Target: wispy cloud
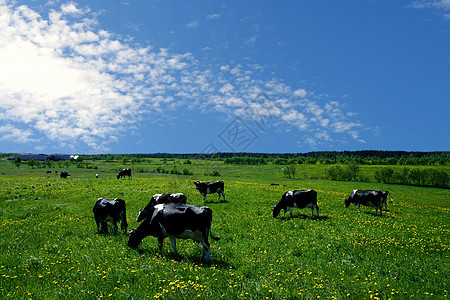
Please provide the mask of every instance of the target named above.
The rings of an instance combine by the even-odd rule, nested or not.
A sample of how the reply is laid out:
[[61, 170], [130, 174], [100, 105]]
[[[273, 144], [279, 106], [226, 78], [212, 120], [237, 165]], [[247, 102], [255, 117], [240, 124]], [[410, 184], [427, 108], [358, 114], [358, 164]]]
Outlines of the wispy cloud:
[[418, 9], [435, 9], [442, 12], [443, 15], [445, 19], [450, 20], [450, 0], [415, 0], [417, 1], [412, 1], [412, 3], [408, 6], [410, 7]]
[[191, 21], [188, 23], [186, 25], [187, 28], [194, 28], [198, 27], [199, 23], [197, 20], [192, 20], [194, 21]]
[[218, 19], [220, 18], [220, 14], [214, 13], [212, 14], [210, 14], [205, 17], [208, 19]]
[[[332, 141], [334, 135], [344, 135], [356, 140], [361, 140], [358, 131], [363, 125], [335, 99], [309, 99], [308, 95], [314, 95], [301, 88], [292, 88], [276, 78], [267, 79], [262, 75], [264, 68], [231, 64], [210, 68], [202, 67], [193, 55], [172, 53], [167, 49], [155, 49], [134, 45], [107, 31], [98, 28], [94, 13], [71, 2], [50, 10], [47, 18], [26, 6], [16, 6], [14, 2], [0, 0], [0, 125], [0, 140], [11, 140], [22, 143], [33, 143], [42, 150], [44, 137], [59, 146], [68, 148], [72, 146], [97, 151], [107, 151], [112, 143], [117, 143], [124, 133], [136, 128], [140, 123], [174, 110], [202, 108], [206, 112], [219, 111], [228, 115], [250, 119], [243, 111], [248, 104], [263, 94], [278, 108], [271, 121], [274, 127], [281, 121], [299, 132], [305, 132], [311, 144], [316, 145]], [[199, 24], [194, 21], [185, 26], [192, 28]]]

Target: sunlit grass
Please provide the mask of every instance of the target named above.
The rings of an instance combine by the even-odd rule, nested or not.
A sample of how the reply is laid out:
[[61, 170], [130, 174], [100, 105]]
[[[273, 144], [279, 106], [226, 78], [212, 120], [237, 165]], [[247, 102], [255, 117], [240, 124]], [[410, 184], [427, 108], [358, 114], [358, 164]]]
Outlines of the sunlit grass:
[[[126, 199], [129, 228], [137, 228], [135, 220], [139, 208], [143, 208], [154, 193], [169, 192], [184, 192], [190, 204], [203, 204], [202, 198], [193, 185], [193, 179], [218, 179], [205, 176], [164, 176], [148, 174], [135, 174], [133, 180], [116, 180], [114, 172], [103, 172], [98, 180], [84, 170], [68, 170], [75, 175], [63, 181], [54, 175], [48, 178], [41, 170], [21, 170], [16, 174], [0, 176], [0, 296], [5, 299], [114, 298], [125, 299], [138, 298], [191, 299], [195, 298], [300, 299], [404, 299], [443, 298], [448, 296], [450, 203], [448, 190], [439, 189], [363, 183], [337, 182], [318, 180], [288, 180], [274, 175], [263, 168], [251, 167], [247, 173], [243, 167], [223, 170], [227, 203], [215, 203], [217, 195], [209, 195], [209, 206], [213, 211], [213, 233], [220, 237], [220, 241], [211, 241], [211, 264], [205, 264], [201, 259], [201, 247], [190, 240], [177, 241], [179, 256], [175, 256], [168, 240], [159, 254], [156, 239], [148, 236], [136, 251], [127, 247], [127, 236], [121, 232], [115, 236], [97, 234], [92, 212], [93, 205], [98, 197]], [[311, 218], [309, 209], [302, 210], [294, 209], [294, 218], [272, 218], [270, 207], [276, 204], [283, 192], [293, 188], [317, 190], [321, 216], [319, 219]], [[375, 217], [373, 208], [363, 207], [360, 214], [353, 205], [345, 210], [343, 200], [355, 188], [389, 189], [395, 201], [381, 217]], [[288, 186], [269, 186], [272, 180]], [[233, 174], [240, 174], [238, 178], [233, 178]]]

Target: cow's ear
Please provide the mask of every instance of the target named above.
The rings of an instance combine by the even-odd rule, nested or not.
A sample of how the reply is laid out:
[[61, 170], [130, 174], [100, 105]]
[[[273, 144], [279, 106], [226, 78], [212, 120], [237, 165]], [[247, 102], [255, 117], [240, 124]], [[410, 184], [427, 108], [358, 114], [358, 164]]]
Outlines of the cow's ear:
[[143, 209], [139, 209], [140, 213], [141, 212], [145, 211]]
[[129, 236], [133, 234], [135, 231], [134, 229], [131, 229], [128, 234]]
[[271, 206], [272, 212], [275, 208], [275, 206]]

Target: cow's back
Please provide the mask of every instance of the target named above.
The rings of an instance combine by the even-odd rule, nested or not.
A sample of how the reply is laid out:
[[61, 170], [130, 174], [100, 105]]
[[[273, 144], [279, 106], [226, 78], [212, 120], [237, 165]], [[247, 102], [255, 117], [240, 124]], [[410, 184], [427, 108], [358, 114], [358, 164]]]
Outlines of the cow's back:
[[304, 208], [311, 204], [317, 205], [317, 192], [314, 190], [295, 190], [294, 192], [293, 190], [292, 200], [295, 205], [299, 208]]
[[160, 216], [158, 220], [167, 232], [167, 233], [175, 235], [183, 232], [186, 230], [201, 230], [205, 228], [205, 226], [210, 226], [212, 221], [212, 211], [208, 207], [195, 205], [181, 204], [176, 204], [171, 203], [163, 205], [163, 209], [158, 212]]

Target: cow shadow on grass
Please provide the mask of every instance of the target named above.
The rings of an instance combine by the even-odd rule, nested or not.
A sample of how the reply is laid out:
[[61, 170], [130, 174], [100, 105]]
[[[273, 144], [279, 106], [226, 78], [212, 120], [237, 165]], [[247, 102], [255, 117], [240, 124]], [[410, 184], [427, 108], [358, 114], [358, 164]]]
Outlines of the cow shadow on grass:
[[210, 204], [225, 204], [229, 202], [228, 200], [223, 200], [225, 201], [219, 200], [221, 201], [209, 201], [203, 202], [203, 205]]
[[381, 216], [380, 216], [379, 212], [376, 216], [374, 212], [365, 211], [367, 212], [362, 212], [363, 214], [370, 215], [374, 217], [379, 217], [387, 219], [392, 219], [395, 217], [388, 215], [384, 214], [387, 212], [389, 212], [389, 210], [385, 211], [383, 211], [383, 215]]
[[231, 265], [226, 261], [219, 258], [214, 257], [214, 255], [211, 255], [209, 262], [205, 262], [205, 261], [201, 256], [201, 254], [190, 255], [177, 253], [176, 255], [173, 251], [165, 252], [163, 248], [162, 253], [155, 249], [139, 249], [141, 248], [133, 249], [130, 248], [130, 250], [138, 252], [141, 256], [155, 256], [159, 257], [163, 259], [171, 260], [179, 262], [190, 263], [194, 264], [198, 266], [210, 268], [212, 266], [223, 269], [229, 269]]
[[326, 216], [321, 216], [317, 217], [315, 216], [313, 217], [309, 215], [300, 214], [298, 215], [294, 215], [291, 217], [289, 216], [281, 217], [281, 220], [288, 221], [286, 220], [295, 219], [300, 219], [304, 220], [307, 219], [319, 221], [324, 221], [330, 219], [330, 217]]

